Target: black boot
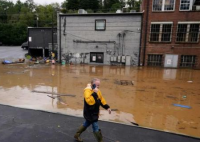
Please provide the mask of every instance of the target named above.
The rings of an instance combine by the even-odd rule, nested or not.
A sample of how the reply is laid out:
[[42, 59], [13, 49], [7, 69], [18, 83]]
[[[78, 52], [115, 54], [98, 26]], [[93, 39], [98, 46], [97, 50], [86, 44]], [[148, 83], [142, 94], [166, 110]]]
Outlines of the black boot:
[[103, 142], [103, 138], [100, 128], [98, 132], [94, 132], [94, 135], [98, 142]]
[[74, 136], [75, 140], [77, 140], [79, 142], [83, 142], [83, 141], [80, 136], [82, 132], [83, 132], [87, 129], [83, 126], [81, 126], [77, 131], [75, 135]]

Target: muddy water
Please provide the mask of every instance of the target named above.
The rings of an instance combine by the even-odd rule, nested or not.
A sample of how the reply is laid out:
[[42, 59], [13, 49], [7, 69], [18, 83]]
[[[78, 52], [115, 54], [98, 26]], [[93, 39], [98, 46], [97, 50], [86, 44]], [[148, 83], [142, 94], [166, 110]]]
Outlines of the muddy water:
[[[83, 90], [92, 78], [96, 77], [101, 79], [101, 90], [105, 99], [112, 108], [118, 111], [113, 111], [111, 115], [108, 115], [108, 112], [102, 109], [100, 116], [100, 120], [113, 121], [132, 125], [132, 122], [136, 123], [143, 127], [148, 127], [154, 129], [193, 136], [200, 137], [200, 70], [180, 69], [170, 69], [154, 68], [140, 67], [136, 68], [132, 67], [108, 66], [79, 65], [73, 66], [66, 65], [66, 66], [55, 65], [57, 66], [45, 65], [32, 65], [25, 64], [21, 65], [0, 65], [0, 103], [13, 106], [55, 112], [82, 117], [83, 99]], [[62, 96], [56, 97], [55, 93], [62, 95], [72, 95], [70, 96]], [[174, 106], [173, 104], [183, 105], [181, 106]], [[44, 93], [39, 93], [40, 91]]]

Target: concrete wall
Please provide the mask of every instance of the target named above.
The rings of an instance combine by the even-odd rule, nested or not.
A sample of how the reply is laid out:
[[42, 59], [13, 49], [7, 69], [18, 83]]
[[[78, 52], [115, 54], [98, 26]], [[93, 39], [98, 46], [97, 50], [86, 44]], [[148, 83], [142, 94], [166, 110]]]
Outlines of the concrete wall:
[[[104, 64], [108, 64], [107, 65], [111, 64], [110, 60], [111, 56], [119, 56], [117, 55], [131, 56], [131, 65], [138, 65], [139, 55], [140, 41], [141, 21], [142, 17], [141, 13], [139, 14], [110, 14], [99, 15], [97, 14], [91, 15], [93, 14], [87, 15], [59, 15], [58, 24], [59, 28], [58, 29], [58, 39], [62, 41], [58, 42], [61, 47], [61, 51], [62, 59], [64, 59], [63, 56], [64, 55], [68, 62], [79, 63], [90, 63], [90, 52], [104, 52]], [[95, 31], [95, 19], [106, 19], [106, 31]], [[119, 41], [119, 33], [125, 33], [124, 44], [122, 48], [122, 41], [123, 43], [122, 37]], [[81, 43], [73, 42], [77, 40], [86, 41], [96, 41], [96, 43]], [[99, 41], [104, 41], [104, 43], [97, 42]], [[124, 32], [124, 30], [128, 30], [128, 32]]]

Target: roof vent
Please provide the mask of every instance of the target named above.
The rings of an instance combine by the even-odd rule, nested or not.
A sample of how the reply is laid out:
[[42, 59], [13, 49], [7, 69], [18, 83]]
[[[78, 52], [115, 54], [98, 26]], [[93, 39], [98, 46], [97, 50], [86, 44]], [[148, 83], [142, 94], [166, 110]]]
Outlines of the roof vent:
[[122, 10], [119, 9], [115, 12], [118, 13], [122, 13]]
[[86, 13], [88, 12], [83, 9], [79, 9], [78, 12], [78, 14], [88, 14]]
[[130, 10], [130, 13], [136, 13], [136, 10]]

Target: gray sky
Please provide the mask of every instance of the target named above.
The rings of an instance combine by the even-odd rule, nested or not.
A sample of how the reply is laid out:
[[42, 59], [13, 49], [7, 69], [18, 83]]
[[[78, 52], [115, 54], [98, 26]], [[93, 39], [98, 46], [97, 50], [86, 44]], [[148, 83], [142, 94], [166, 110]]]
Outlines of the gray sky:
[[[34, 0], [35, 3], [38, 4], [44, 5], [57, 2], [57, 3], [61, 4], [61, 3], [65, 1], [63, 0]], [[13, 1], [15, 4], [17, 0], [11, 0], [9, 1]], [[21, 2], [25, 2], [27, 0], [20, 0]]]

